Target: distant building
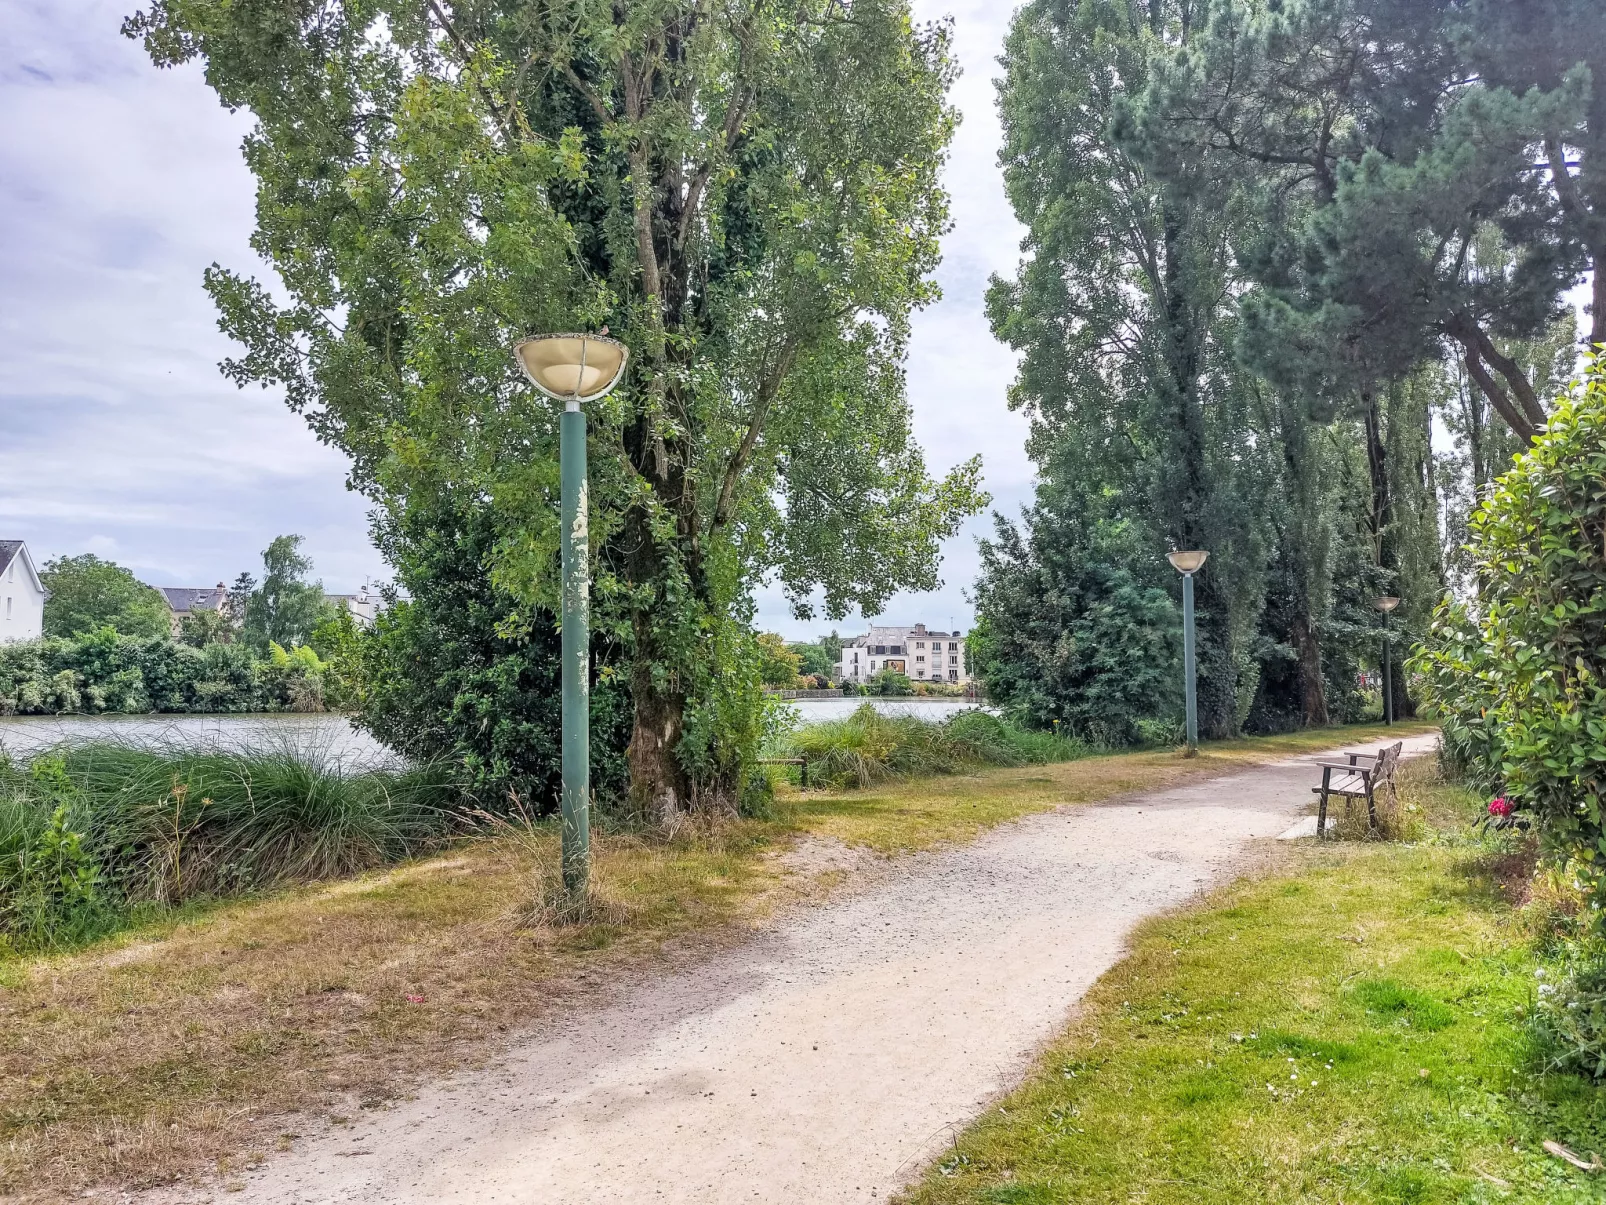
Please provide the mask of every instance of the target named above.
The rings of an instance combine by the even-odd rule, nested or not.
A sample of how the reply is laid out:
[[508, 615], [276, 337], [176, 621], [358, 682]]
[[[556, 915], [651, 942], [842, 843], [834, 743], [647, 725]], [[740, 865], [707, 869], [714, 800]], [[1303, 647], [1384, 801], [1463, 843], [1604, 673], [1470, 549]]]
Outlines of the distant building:
[[951, 683], [968, 683], [971, 678], [965, 663], [964, 640], [959, 632], [931, 631], [922, 623], [909, 627], [872, 627], [866, 635], [844, 642], [836, 671], [838, 681], [862, 683], [885, 669], [904, 674], [914, 681], [941, 681]]
[[155, 587], [164, 598], [170, 609], [171, 633], [176, 638], [180, 635], [182, 620], [200, 611], [215, 611], [229, 615], [229, 594], [227, 586], [220, 581], [214, 588], [167, 587]]
[[334, 606], [345, 608], [353, 617], [359, 627], [371, 627], [381, 603], [378, 595], [366, 583], [357, 594], [325, 594], [325, 601]]
[[0, 540], [0, 643], [40, 639], [43, 634], [43, 605], [49, 593], [43, 585], [24, 542], [20, 540]]

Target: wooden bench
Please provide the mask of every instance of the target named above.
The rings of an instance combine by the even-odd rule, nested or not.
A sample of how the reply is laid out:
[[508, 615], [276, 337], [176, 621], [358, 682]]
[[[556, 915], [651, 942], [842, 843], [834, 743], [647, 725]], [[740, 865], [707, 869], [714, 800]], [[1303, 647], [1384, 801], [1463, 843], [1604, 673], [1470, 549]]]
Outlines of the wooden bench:
[[1359, 799], [1363, 798], [1367, 801], [1369, 831], [1377, 831], [1376, 795], [1384, 786], [1388, 787], [1392, 799], [1397, 800], [1395, 777], [1404, 742], [1397, 742], [1373, 755], [1349, 753], [1346, 761], [1322, 761], [1318, 763], [1323, 769], [1322, 785], [1311, 789], [1320, 796], [1317, 830], [1318, 839], [1325, 838], [1329, 796]]

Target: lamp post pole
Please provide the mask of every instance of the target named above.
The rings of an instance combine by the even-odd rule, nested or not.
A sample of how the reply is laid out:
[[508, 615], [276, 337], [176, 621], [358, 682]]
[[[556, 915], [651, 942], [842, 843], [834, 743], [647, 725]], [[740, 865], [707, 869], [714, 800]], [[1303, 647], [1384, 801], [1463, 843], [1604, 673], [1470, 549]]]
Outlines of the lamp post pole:
[[588, 889], [590, 857], [589, 812], [589, 575], [586, 419], [582, 405], [611, 393], [622, 377], [629, 353], [623, 345], [602, 335], [569, 334], [536, 336], [519, 342], [512, 350], [524, 374], [542, 393], [565, 404], [559, 421], [561, 559], [560, 570], [562, 705], [561, 871], [564, 890], [571, 902], [583, 901]]
[[1187, 756], [1197, 755], [1198, 740], [1194, 603], [1194, 574], [1204, 565], [1209, 555], [1206, 550], [1172, 552], [1168, 554], [1168, 560], [1183, 576], [1184, 671], [1185, 679], [1185, 711]]
[[1198, 743], [1194, 602], [1194, 576], [1192, 572], [1183, 574], [1184, 663], [1185, 675], [1185, 710], [1187, 751], [1189, 756], [1196, 755]]
[[1374, 606], [1382, 613], [1383, 621], [1383, 667], [1382, 682], [1383, 688], [1384, 720], [1385, 726], [1392, 726], [1394, 721], [1392, 692], [1391, 635], [1389, 623], [1391, 614], [1400, 604], [1401, 599], [1393, 596], [1384, 596], [1375, 600]]
[[588, 888], [590, 842], [589, 835], [589, 576], [586, 423], [577, 397], [570, 397], [560, 420], [562, 675], [562, 780], [561, 809], [563, 885], [571, 899], [584, 899]]

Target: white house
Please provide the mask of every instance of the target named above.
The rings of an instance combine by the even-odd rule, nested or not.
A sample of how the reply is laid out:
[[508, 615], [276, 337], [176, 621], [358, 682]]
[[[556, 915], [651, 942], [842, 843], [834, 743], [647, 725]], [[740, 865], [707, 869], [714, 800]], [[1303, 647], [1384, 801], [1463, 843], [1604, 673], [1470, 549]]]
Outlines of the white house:
[[20, 540], [0, 540], [0, 643], [38, 639], [43, 635], [43, 606], [48, 595], [24, 542]]
[[343, 607], [351, 614], [358, 627], [366, 628], [372, 625], [379, 609], [381, 600], [377, 592], [370, 589], [369, 585], [365, 583], [358, 594], [325, 594], [325, 601], [336, 607]]
[[963, 638], [959, 632], [931, 631], [922, 623], [909, 627], [872, 627], [866, 635], [844, 642], [835, 675], [839, 681], [862, 683], [885, 669], [904, 674], [914, 681], [940, 681], [963, 684], [971, 680], [966, 664]]

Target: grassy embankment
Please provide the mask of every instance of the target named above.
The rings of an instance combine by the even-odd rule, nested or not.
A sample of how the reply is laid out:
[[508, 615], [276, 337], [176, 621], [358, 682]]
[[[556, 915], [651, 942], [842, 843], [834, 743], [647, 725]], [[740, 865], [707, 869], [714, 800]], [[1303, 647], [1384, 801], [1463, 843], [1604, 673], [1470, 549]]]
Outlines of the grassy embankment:
[[550, 879], [556, 860], [556, 833], [545, 825], [526, 835], [465, 843], [442, 854], [334, 884], [286, 889], [268, 897], [218, 905], [195, 917], [173, 916], [73, 954], [0, 960], [0, 1192], [56, 1194], [103, 1182], [148, 1183], [209, 1165], [237, 1166], [290, 1141], [272, 1115], [306, 1109], [340, 1115], [404, 1092], [411, 1077], [483, 1059], [500, 1033], [537, 1026], [557, 1001], [663, 962], [695, 934], [697, 951], [736, 937], [779, 906], [828, 889], [840, 871], [800, 877], [775, 855], [804, 838], [834, 840], [889, 855], [972, 838], [984, 829], [1028, 813], [1233, 771], [1248, 764], [1384, 735], [1371, 727], [1211, 745], [1194, 761], [1165, 750], [1091, 757], [1063, 763], [883, 784], [875, 790], [784, 792], [772, 818], [686, 831], [668, 843], [615, 834], [599, 841], [594, 878], [606, 905], [593, 923], [566, 929], [527, 923], [538, 883]]
[[1219, 892], [1197, 910], [1144, 925], [1130, 954], [1088, 995], [1073, 1027], [1042, 1056], [1027, 1083], [987, 1112], [902, 1200], [911, 1205], [1143, 1202], [1147, 1205], [1350, 1202], [1580, 1202], [1606, 1200], [1606, 1176], [1577, 1170], [1542, 1149], [1546, 1139], [1606, 1157], [1606, 1093], [1573, 1076], [1538, 1074], [1522, 1016], [1534, 1000], [1544, 929], [1541, 909], [1519, 909], [1531, 865], [1504, 840], [1471, 837], [1481, 801], [1436, 781], [1431, 763], [1417, 762], [1405, 770], [1413, 842], [1289, 850], [1274, 871]]

